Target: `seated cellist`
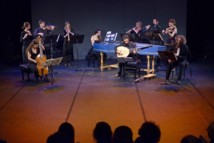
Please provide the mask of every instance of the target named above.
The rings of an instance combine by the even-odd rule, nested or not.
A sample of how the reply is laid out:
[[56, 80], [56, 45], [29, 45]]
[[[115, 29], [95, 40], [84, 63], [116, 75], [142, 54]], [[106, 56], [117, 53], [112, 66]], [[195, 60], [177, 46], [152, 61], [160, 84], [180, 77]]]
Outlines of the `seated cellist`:
[[26, 50], [27, 57], [28, 61], [28, 64], [32, 72], [36, 73], [35, 74], [36, 79], [38, 80], [38, 77], [43, 77], [44, 74], [44, 80], [47, 81], [48, 81], [48, 76], [47, 78], [48, 72], [48, 67], [45, 66], [46, 58], [46, 57], [47, 56], [43, 55], [43, 51], [45, 51], [45, 47], [41, 44], [41, 38], [39, 37], [36, 39], [32, 40], [32, 42], [31, 42]]

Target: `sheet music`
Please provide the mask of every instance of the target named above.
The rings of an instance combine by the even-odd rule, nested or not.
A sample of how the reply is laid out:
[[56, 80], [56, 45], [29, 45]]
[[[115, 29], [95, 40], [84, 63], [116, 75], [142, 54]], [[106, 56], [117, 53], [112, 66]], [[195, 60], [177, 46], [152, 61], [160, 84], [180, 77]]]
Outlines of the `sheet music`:
[[64, 57], [60, 57], [58, 58], [52, 59], [54, 58], [48, 59], [46, 61], [46, 66], [48, 66], [59, 65], [63, 58]]

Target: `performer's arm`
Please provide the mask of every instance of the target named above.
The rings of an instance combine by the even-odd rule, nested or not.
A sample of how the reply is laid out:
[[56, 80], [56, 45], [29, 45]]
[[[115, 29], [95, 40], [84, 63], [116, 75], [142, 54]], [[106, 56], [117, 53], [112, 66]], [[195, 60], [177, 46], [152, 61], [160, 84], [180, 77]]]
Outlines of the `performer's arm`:
[[28, 60], [34, 63], [37, 63], [37, 61], [31, 58], [31, 55], [29, 51], [27, 53]]

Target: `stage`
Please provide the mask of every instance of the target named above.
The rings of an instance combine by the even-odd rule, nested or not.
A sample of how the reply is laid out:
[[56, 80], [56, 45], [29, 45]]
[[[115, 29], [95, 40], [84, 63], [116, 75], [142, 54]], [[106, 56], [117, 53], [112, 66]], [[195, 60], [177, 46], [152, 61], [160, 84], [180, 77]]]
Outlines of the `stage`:
[[21, 72], [18, 65], [6, 66], [6, 64], [0, 63], [0, 139], [5, 140], [9, 143], [45, 143], [48, 136], [56, 131], [61, 123], [67, 121], [73, 125], [75, 130], [75, 142], [84, 143], [94, 143], [93, 134], [93, 130], [97, 122], [102, 121], [108, 122], [111, 126], [113, 132], [116, 127], [123, 125], [127, 125], [132, 129], [134, 141], [138, 135], [138, 130], [144, 121], [153, 121], [161, 128], [161, 136], [160, 143], [179, 143], [182, 137], [189, 134], [199, 137], [201, 135], [208, 140], [206, 129], [209, 123], [214, 120], [214, 63], [204, 59], [195, 61], [191, 63], [192, 71], [192, 79], [186, 72], [186, 80], [182, 81], [182, 85], [162, 85], [165, 78], [165, 71], [158, 71], [155, 78], [145, 80], [135, 83], [132, 74], [126, 81], [113, 77], [117, 73], [117, 69], [110, 70], [106, 69], [102, 72], [96, 67], [87, 67], [87, 61], [83, 60], [79, 62], [81, 71], [76, 71], [76, 65], [66, 69], [63, 65], [55, 66], [53, 71], [55, 80], [54, 84], [42, 81], [36, 82], [32, 73], [31, 76], [31, 81], [22, 81], [21, 76]]

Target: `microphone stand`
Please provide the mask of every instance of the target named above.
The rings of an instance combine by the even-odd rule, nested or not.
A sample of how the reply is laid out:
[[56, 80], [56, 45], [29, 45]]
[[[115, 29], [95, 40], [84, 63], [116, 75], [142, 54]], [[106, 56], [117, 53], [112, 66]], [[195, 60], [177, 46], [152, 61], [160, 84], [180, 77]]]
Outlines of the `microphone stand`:
[[78, 39], [76, 38], [77, 49], [76, 47], [77, 51], [77, 66], [76, 71], [81, 71], [81, 69], [79, 69], [79, 60], [78, 47]]

